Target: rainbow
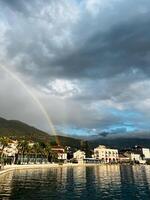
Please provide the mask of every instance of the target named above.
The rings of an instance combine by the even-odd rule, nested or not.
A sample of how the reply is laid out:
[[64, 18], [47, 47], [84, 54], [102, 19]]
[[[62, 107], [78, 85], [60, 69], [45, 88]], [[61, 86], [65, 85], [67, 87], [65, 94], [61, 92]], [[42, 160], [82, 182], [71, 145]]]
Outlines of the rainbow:
[[43, 115], [44, 115], [46, 120], [48, 123], [50, 130], [50, 134], [54, 135], [56, 137], [56, 141], [59, 145], [59, 138], [58, 140], [57, 135], [54, 127], [50, 117], [48, 113], [47, 112], [44, 107], [36, 96], [28, 87], [16, 74], [11, 71], [6, 67], [1, 65], [0, 67], [11, 77], [21, 85], [19, 86], [22, 86], [27, 93], [31, 96], [33, 100], [37, 105], [41, 111]]

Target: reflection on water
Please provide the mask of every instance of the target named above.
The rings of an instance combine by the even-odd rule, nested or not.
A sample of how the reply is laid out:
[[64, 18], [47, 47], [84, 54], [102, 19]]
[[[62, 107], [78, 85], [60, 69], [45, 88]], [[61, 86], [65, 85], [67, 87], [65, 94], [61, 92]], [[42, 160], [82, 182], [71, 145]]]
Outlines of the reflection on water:
[[31, 170], [17, 170], [0, 176], [0, 199], [5, 200], [12, 199], [16, 200], [21, 199], [29, 200], [27, 199], [43, 200], [47, 199], [51, 200], [69, 200], [80, 199], [84, 200], [86, 199], [95, 200], [106, 199], [115, 200], [119, 199], [128, 200], [132, 200], [137, 199], [142, 200], [146, 200], [150, 199], [150, 166], [130, 166], [108, 165], [96, 165], [94, 166], [88, 166], [64, 167], [47, 169]]
[[3, 199], [9, 199], [11, 193], [12, 187], [13, 172], [10, 173], [1, 175], [0, 178], [0, 198], [2, 195]]
[[120, 199], [120, 189], [121, 183], [120, 170], [120, 166], [118, 165], [104, 165], [100, 167], [95, 167], [94, 174], [95, 172], [96, 187], [99, 194], [100, 195], [102, 194], [104, 196], [109, 196], [109, 198], [111, 198], [115, 197], [116, 199]]

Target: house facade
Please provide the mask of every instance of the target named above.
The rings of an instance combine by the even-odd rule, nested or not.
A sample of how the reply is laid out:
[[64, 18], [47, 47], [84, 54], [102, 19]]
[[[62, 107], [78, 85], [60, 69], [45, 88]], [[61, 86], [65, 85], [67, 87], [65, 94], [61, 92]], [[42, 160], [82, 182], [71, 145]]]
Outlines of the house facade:
[[150, 149], [148, 148], [142, 148], [142, 153], [144, 157], [144, 159], [150, 159]]
[[98, 147], [94, 149], [94, 154], [93, 156], [94, 158], [99, 160], [103, 163], [113, 163], [118, 162], [119, 158], [118, 154], [118, 150], [116, 149], [107, 148], [107, 147], [103, 145], [99, 145]]
[[84, 151], [79, 150], [77, 151], [73, 154], [73, 158], [76, 160], [77, 160], [78, 163], [83, 163], [85, 158], [86, 158], [86, 156]]
[[59, 146], [55, 146], [57, 147], [54, 147], [50, 150], [54, 153], [58, 155], [57, 156], [58, 160], [67, 160], [67, 153], [66, 153], [64, 148]]
[[18, 141], [12, 141], [10, 142], [9, 142], [7, 146], [3, 149], [3, 155], [7, 157], [14, 157], [16, 153], [17, 154], [18, 153], [17, 144], [18, 146]]

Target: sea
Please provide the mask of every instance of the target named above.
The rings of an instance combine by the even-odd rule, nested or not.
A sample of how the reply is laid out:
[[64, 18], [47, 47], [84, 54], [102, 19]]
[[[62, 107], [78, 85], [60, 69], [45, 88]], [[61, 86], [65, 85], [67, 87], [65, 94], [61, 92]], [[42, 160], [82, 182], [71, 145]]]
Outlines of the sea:
[[67, 167], [61, 166], [56, 168], [24, 169], [20, 170], [16, 170], [0, 175], [0, 200], [66, 200], [79, 200], [77, 199], [86, 200], [150, 200], [150, 166], [146, 165], [133, 165], [135, 166], [127, 165], [94, 165], [90, 166], [77, 166]]

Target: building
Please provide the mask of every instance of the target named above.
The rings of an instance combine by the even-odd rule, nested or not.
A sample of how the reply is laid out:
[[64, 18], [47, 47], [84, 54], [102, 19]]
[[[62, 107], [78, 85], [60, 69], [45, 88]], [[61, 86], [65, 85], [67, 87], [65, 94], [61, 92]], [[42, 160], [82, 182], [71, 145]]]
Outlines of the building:
[[57, 155], [57, 159], [60, 160], [67, 160], [67, 153], [66, 153], [64, 148], [60, 146], [54, 146], [56, 147], [52, 147], [51, 150], [51, 151]]
[[149, 160], [150, 160], [150, 149], [148, 148], [143, 148], [139, 146], [136, 146], [132, 149], [132, 153], [139, 154], [140, 154], [140, 158], [141, 156], [140, 161], [143, 160], [143, 163], [145, 160], [145, 162]]
[[141, 156], [141, 154], [131, 153], [131, 161], [136, 162], [134, 163], [145, 164], [146, 162], [146, 160], [143, 160]]
[[142, 158], [140, 154], [135, 153], [131, 153], [131, 161], [140, 162], [141, 159], [142, 161]]
[[73, 154], [73, 158], [76, 160], [77, 160], [78, 163], [83, 163], [85, 158], [86, 158], [85, 153], [84, 151], [79, 150], [77, 151]]
[[119, 158], [118, 154], [118, 150], [116, 149], [107, 148], [107, 147], [103, 145], [99, 145], [98, 147], [94, 149], [94, 158], [99, 160], [104, 163], [114, 163], [118, 162]]
[[125, 154], [120, 153], [119, 156], [119, 162], [122, 163], [129, 163], [130, 162], [130, 158], [129, 157], [124, 155]]
[[150, 159], [150, 149], [148, 148], [142, 148], [142, 152], [144, 159]]
[[15, 162], [15, 157], [18, 152], [17, 145], [18, 147], [18, 141], [12, 140], [10, 140], [6, 147], [5, 146], [3, 150], [2, 154], [3, 152], [3, 157], [6, 158], [7, 158], [7, 164], [14, 164]]
[[17, 144], [18, 146], [18, 141], [12, 141], [14, 140], [10, 141], [7, 145], [3, 150], [3, 155], [7, 157], [16, 157], [14, 156], [18, 153]]
[[145, 157], [143, 153], [142, 152], [142, 148], [138, 146], [133, 147], [135, 148], [128, 149], [123, 151], [123, 155], [129, 158], [130, 161], [134, 163], [141, 164], [145, 164], [146, 162], [145, 158], [143, 157]]

